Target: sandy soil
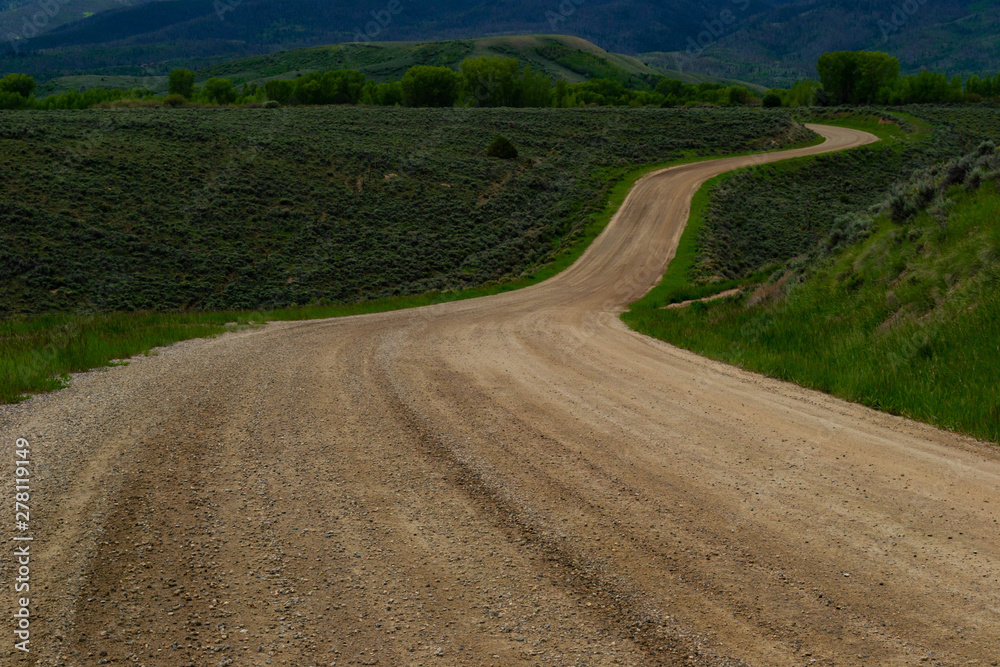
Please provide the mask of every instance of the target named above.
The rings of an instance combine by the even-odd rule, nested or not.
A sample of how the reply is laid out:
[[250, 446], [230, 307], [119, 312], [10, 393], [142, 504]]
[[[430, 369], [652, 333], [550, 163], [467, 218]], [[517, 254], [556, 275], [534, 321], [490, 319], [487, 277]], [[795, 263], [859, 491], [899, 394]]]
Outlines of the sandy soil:
[[[875, 137], [846, 129], [818, 128], [829, 140], [820, 147], [670, 168], [640, 181], [610, 226], [575, 265], [548, 282], [513, 293], [421, 309], [334, 320], [288, 323], [176, 345], [122, 367], [83, 374], [66, 390], [1, 409], [0, 440], [12, 450], [15, 437], [29, 438], [33, 452], [32, 654], [25, 660], [13, 656], [13, 593], [5, 584], [3, 665], [662, 665], [689, 664], [828, 665], [995, 664], [1000, 652], [1000, 455], [988, 445], [715, 363], [628, 330], [616, 316], [655, 283], [673, 254], [695, 188], [707, 178], [737, 166], [862, 145]], [[5, 488], [13, 486], [12, 454], [3, 455]], [[7, 548], [0, 567], [4, 583], [14, 575]], [[9, 545], [11, 516], [2, 523], [3, 538]]]

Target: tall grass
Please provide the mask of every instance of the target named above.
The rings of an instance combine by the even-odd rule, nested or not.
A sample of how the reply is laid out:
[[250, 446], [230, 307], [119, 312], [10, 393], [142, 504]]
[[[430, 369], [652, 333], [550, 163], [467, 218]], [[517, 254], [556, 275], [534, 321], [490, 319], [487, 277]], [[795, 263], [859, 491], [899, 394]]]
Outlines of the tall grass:
[[632, 328], [698, 353], [777, 378], [784, 379], [889, 412], [986, 439], [1000, 441], [1000, 217], [1000, 193], [991, 182], [971, 193], [954, 187], [948, 194], [953, 203], [943, 211], [925, 211], [900, 224], [879, 217], [873, 235], [801, 278], [769, 285], [770, 293], [726, 299], [695, 308], [664, 310], [640, 303], [622, 317]]

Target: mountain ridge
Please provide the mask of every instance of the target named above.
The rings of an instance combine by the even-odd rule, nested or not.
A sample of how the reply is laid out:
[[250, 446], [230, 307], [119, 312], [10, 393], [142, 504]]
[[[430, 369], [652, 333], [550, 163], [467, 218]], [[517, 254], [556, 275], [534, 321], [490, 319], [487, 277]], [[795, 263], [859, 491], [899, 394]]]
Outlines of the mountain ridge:
[[[948, 0], [932, 4], [924, 0], [688, 0], [664, 5], [648, 0], [568, 0], [556, 5], [538, 0], [510, 0], [502, 4], [472, 5], [446, 0], [430, 7], [407, 0], [382, 0], [376, 5], [351, 0], [335, 5], [316, 0], [280, 3], [273, 0], [151, 0], [122, 5], [111, 0], [71, 0], [56, 17], [82, 16], [80, 8], [110, 5], [88, 17], [57, 24], [56, 18], [31, 37], [13, 32], [5, 34], [0, 71], [32, 73], [164, 74], [167, 67], [182, 66], [197, 69], [225, 61], [292, 49], [348, 42], [434, 41], [556, 32], [585, 39], [608, 51], [640, 57], [647, 65], [772, 85], [814, 75], [817, 56], [827, 50], [881, 49], [899, 57], [905, 74], [926, 68], [951, 74], [994, 74], [1000, 67], [1000, 9], [979, 0]], [[8, 23], [24, 6], [0, 12], [0, 27]]]

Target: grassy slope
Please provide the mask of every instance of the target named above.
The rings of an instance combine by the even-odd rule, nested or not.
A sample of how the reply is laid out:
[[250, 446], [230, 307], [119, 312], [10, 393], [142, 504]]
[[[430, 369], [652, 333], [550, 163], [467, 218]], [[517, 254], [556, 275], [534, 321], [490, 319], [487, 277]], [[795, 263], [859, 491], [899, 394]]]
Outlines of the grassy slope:
[[[597, 77], [615, 78], [627, 83], [632, 76], [664, 75], [691, 83], [718, 80], [709, 76], [652, 67], [631, 56], [608, 52], [585, 40], [576, 37], [559, 35], [528, 35], [431, 42], [395, 42], [349, 43], [289, 50], [219, 63], [197, 71], [196, 78], [199, 84], [212, 77], [226, 77], [238, 82], [263, 82], [269, 79], [294, 77], [314, 72], [336, 69], [357, 69], [376, 81], [398, 80], [410, 66], [431, 65], [458, 68], [462, 60], [469, 57], [492, 56], [516, 57], [521, 62], [556, 79], [578, 82]], [[43, 81], [36, 92], [36, 96], [96, 88], [147, 88], [161, 95], [167, 91], [167, 76], [160, 74], [147, 76], [78, 74], [57, 77]], [[760, 86], [743, 84], [762, 91]], [[559, 54], [550, 48], [554, 46], [560, 50]], [[742, 83], [734, 80], [725, 83]]]
[[[710, 213], [710, 199], [719, 186], [740, 173], [761, 173], [772, 179], [779, 175], [793, 181], [801, 176], [800, 172], [816, 161], [815, 157], [804, 157], [780, 162], [760, 168], [754, 167], [723, 174], [707, 181], [696, 193], [692, 201], [690, 216], [678, 245], [676, 253], [660, 283], [642, 298], [631, 306], [632, 311], [655, 311], [668, 304], [707, 297], [733, 288], [760, 283], [781, 266], [781, 262], [771, 262], [752, 267], [742, 275], [735, 277], [714, 276], [705, 280], [704, 253], [705, 236], [712, 233], [710, 229], [706, 230], [706, 218]], [[855, 114], [845, 114], [836, 116], [811, 117], [807, 120], [870, 132], [879, 137], [880, 143], [860, 150], [876, 151], [875, 156], [881, 155], [884, 149], [898, 150], [902, 144], [921, 137], [926, 128], [908, 133], [895, 124], [884, 124], [870, 116]], [[764, 199], [774, 199], [774, 191], [768, 188], [755, 187]], [[809, 173], [805, 178], [810, 179], [818, 177]]]
[[[777, 10], [777, 17], [765, 11], [740, 23], [740, 30], [731, 30], [693, 59], [683, 52], [640, 54], [645, 62], [667, 66], [684, 63], [688, 71], [747, 80], [771, 86], [785, 87], [802, 78], [816, 76], [816, 61], [824, 51], [845, 50], [878, 50], [899, 57], [903, 74], [915, 74], [924, 69], [954, 74], [994, 75], [1000, 67], [1000, 37], [1000, 15], [994, 3], [949, 2], [932, 5], [922, 3], [916, 14], [906, 15], [906, 22], [900, 29], [883, 32], [879, 19], [891, 23], [893, 13], [903, 6], [899, 3], [874, 0], [853, 7], [848, 4], [805, 0], [797, 6]], [[775, 39], [776, 26], [781, 26], [779, 39]]]
[[[465, 287], [518, 277], [528, 267], [542, 263], [582, 228], [609, 183], [636, 164], [759, 147], [791, 127], [787, 113], [754, 110], [558, 109], [515, 110], [346, 108], [332, 107], [270, 110], [138, 110], [126, 112], [17, 112], [0, 115], [0, 168], [6, 174], [0, 204], [0, 313], [132, 310], [221, 310], [356, 301]], [[518, 161], [486, 158], [485, 146], [501, 132], [521, 149]]]
[[[272, 310], [187, 313], [102, 313], [91, 315], [55, 313], [31, 317], [14, 317], [0, 322], [0, 402], [17, 401], [26, 393], [61, 388], [66, 373], [82, 371], [180, 340], [214, 334], [253, 322], [341, 316], [419, 306], [501, 292], [535, 283], [554, 275], [572, 263], [607, 224], [635, 181], [650, 170], [677, 163], [710, 158], [715, 155], [694, 156], [712, 151], [704, 146], [701, 150], [687, 150], [671, 161], [638, 168], [626, 167], [599, 170], [595, 175], [603, 185], [598, 188], [599, 205], [595, 213], [586, 217], [585, 225], [565, 237], [563, 242], [553, 243], [554, 252], [546, 257], [544, 262], [517, 278], [473, 288], [387, 298], [353, 304]], [[771, 148], [776, 149], [813, 144], [815, 139]]]
[[[828, 260], [801, 285], [782, 270], [775, 270], [769, 282], [765, 277], [776, 266], [734, 282], [757, 288], [738, 296], [676, 310], [662, 310], [664, 304], [720, 291], [733, 283], [699, 284], [693, 278], [711, 183], [696, 196], [695, 214], [663, 282], [622, 316], [632, 328], [705, 355], [881, 409], [993, 440], [1000, 440], [1000, 359], [996, 323], [1000, 308], [997, 286], [1000, 272], [999, 196], [994, 184], [975, 193], [951, 192], [955, 205], [945, 225], [925, 213], [903, 226], [880, 218], [874, 235]], [[974, 128], [981, 118], [956, 118], [951, 113], [952, 131]], [[941, 125], [949, 121], [947, 110], [918, 110]], [[792, 170], [804, 168], [793, 163], [781, 166]]]
[[[351, 43], [291, 50], [227, 62], [202, 69], [197, 74], [199, 81], [214, 76], [228, 77], [238, 81], [259, 81], [271, 78], [282, 78], [331, 69], [356, 69], [377, 80], [399, 79], [409, 67], [416, 65], [431, 65], [457, 68], [464, 58], [487, 56], [516, 57], [524, 64], [553, 77], [576, 83], [596, 76], [607, 76], [624, 79], [632, 75], [668, 74], [690, 82], [705, 81], [708, 77], [671, 72], [648, 66], [634, 57], [608, 52], [585, 40], [576, 37], [556, 35], [529, 35], [429, 42], [395, 42]], [[564, 55], [548, 57], [539, 51], [552, 46], [561, 47], [570, 53]]]

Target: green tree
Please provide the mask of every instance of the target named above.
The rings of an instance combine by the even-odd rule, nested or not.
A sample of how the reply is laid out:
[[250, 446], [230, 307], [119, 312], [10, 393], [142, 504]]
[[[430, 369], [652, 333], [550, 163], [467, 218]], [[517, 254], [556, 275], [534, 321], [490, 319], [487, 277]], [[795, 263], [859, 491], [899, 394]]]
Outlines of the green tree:
[[204, 88], [204, 93], [207, 100], [221, 105], [230, 103], [236, 100], [237, 94], [232, 82], [230, 79], [212, 77], [206, 82]]
[[193, 95], [194, 89], [194, 72], [188, 69], [175, 69], [170, 72], [168, 76], [168, 93], [173, 94], [180, 95], [186, 99], [190, 99]]
[[368, 81], [365, 86], [361, 100], [361, 104], [380, 106], [395, 106], [403, 104], [403, 94], [400, 81], [377, 83], [373, 81]]
[[273, 80], [265, 82], [265, 90], [268, 100], [275, 101], [283, 105], [288, 104], [293, 94], [294, 86], [293, 82], [289, 80]]
[[855, 93], [856, 97], [851, 103], [864, 104], [875, 103], [882, 99], [885, 92], [893, 86], [898, 77], [900, 67], [898, 59], [882, 52], [857, 52], [857, 81]]
[[553, 97], [553, 84], [551, 78], [541, 72], [534, 72], [530, 66], [526, 66], [518, 73], [514, 106], [525, 107], [547, 107], [551, 105]]
[[406, 106], [415, 107], [452, 107], [458, 99], [462, 80], [460, 75], [450, 68], [418, 65], [408, 69], [402, 78], [401, 82], [403, 101]]
[[559, 108], [563, 108], [567, 106], [569, 94], [568, 91], [568, 84], [564, 79], [560, 79], [556, 82], [553, 94], [553, 106]]
[[469, 98], [472, 106], [481, 107], [508, 107], [515, 106], [517, 81], [520, 66], [516, 58], [484, 57], [465, 59], [461, 64], [461, 70], [465, 91]]
[[836, 104], [848, 102], [854, 94], [857, 75], [856, 69], [857, 65], [853, 52], [840, 51], [824, 53], [820, 57], [817, 64], [817, 70], [820, 80], [832, 103]]
[[818, 94], [821, 88], [819, 83], [811, 79], [802, 79], [791, 86], [783, 95], [785, 105], [791, 107], [812, 106], [818, 103]]
[[742, 86], [730, 86], [726, 91], [726, 103], [731, 106], [752, 104], [757, 98], [746, 88]]
[[29, 97], [34, 90], [36, 86], [34, 79], [30, 76], [22, 74], [8, 74], [0, 80], [0, 92], [14, 94], [25, 98]]
[[365, 75], [360, 72], [352, 70], [336, 70], [327, 72], [310, 74], [295, 80], [291, 102], [306, 105], [351, 104], [357, 104], [361, 99], [365, 84]]
[[833, 104], [867, 104], [876, 102], [895, 86], [899, 71], [898, 59], [881, 52], [856, 51], [825, 52], [819, 59], [817, 69], [822, 85]]
[[782, 106], [782, 101], [781, 92], [771, 88], [764, 96], [762, 100], [762, 106], [765, 108], [774, 108]]

